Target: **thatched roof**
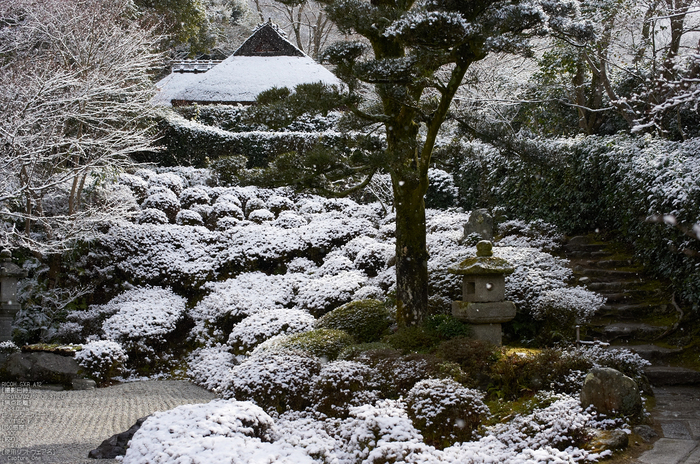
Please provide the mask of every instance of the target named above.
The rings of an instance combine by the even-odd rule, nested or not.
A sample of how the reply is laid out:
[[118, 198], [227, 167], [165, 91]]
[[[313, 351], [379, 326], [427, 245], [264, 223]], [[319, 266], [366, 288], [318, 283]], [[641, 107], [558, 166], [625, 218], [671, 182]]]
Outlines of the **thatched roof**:
[[156, 84], [160, 91], [154, 102], [161, 105], [179, 105], [196, 103], [201, 104], [212, 104], [216, 103], [229, 104], [252, 104], [260, 93], [273, 87], [286, 87], [292, 89], [299, 84], [321, 82], [331, 85], [342, 85], [332, 73], [305, 54], [282, 36], [276, 25], [268, 22], [258, 27], [254, 33], [228, 58], [204, 73], [198, 74], [172, 74]]

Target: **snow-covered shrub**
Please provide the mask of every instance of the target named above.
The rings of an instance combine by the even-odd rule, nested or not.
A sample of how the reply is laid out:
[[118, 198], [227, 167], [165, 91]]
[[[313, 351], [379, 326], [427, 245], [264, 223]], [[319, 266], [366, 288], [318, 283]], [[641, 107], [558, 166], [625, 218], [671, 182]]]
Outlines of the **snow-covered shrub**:
[[459, 441], [467, 441], [471, 439], [489, 410], [483, 402], [483, 394], [476, 390], [468, 389], [451, 379], [427, 379], [416, 383], [406, 396], [407, 413], [416, 428], [421, 431], [426, 442], [435, 446], [440, 449], [444, 448]]
[[295, 208], [294, 202], [291, 200], [289, 198], [277, 195], [273, 195], [268, 198], [266, 203], [269, 210], [274, 213], [276, 217], [280, 215], [281, 212], [286, 211], [293, 211]]
[[302, 216], [293, 211], [288, 211], [284, 210], [279, 213], [277, 218], [274, 222], [274, 226], [286, 229], [295, 229], [307, 225], [308, 221]]
[[218, 344], [210, 347], [197, 348], [188, 355], [187, 360], [188, 369], [187, 374], [190, 379], [195, 383], [211, 391], [220, 392], [227, 383], [227, 378], [231, 369], [237, 364], [234, 356], [228, 350], [228, 345]]
[[188, 209], [184, 209], [179, 211], [176, 216], [175, 220], [176, 224], [180, 225], [197, 226], [204, 226], [204, 221], [201, 215], [197, 212]]
[[174, 173], [169, 172], [165, 172], [150, 176], [149, 181], [149, 186], [160, 186], [164, 187], [173, 192], [176, 196], [180, 195], [185, 187], [185, 183], [183, 179], [178, 175]]
[[[570, 390], [574, 392], [580, 391], [587, 372], [594, 367], [606, 367], [615, 369], [632, 378], [636, 381], [640, 389], [644, 391], [650, 391], [650, 385], [644, 373], [644, 368], [652, 364], [632, 351], [622, 348], [604, 348], [597, 346], [583, 347], [568, 349], [561, 352], [561, 357], [564, 362], [583, 366], [579, 371], [578, 375], [575, 380], [576, 390]], [[558, 391], [568, 392], [569, 390], [558, 388]]]
[[375, 244], [367, 247], [358, 253], [354, 261], [355, 268], [362, 271], [370, 277], [375, 277], [379, 272], [387, 267], [387, 262], [389, 258], [393, 253], [393, 247], [382, 244]]
[[391, 316], [387, 310], [383, 302], [376, 300], [362, 300], [351, 302], [341, 306], [327, 313], [316, 322], [316, 328], [324, 328], [342, 330], [353, 336], [358, 343], [366, 343], [379, 341], [391, 324]]
[[203, 204], [207, 205], [211, 202], [211, 198], [205, 189], [201, 187], [190, 187], [183, 190], [179, 197], [182, 208], [189, 208], [196, 204]]
[[82, 349], [76, 353], [75, 358], [76, 362], [87, 372], [89, 376], [95, 379], [102, 384], [106, 383], [112, 378], [121, 374], [129, 357], [119, 343], [107, 340], [101, 340], [99, 341], [93, 341], [82, 345]]
[[359, 300], [368, 300], [366, 299], [384, 300], [387, 295], [380, 287], [372, 285], [368, 285], [363, 287], [362, 287], [355, 292], [352, 297], [352, 301]]
[[189, 210], [198, 213], [201, 217], [203, 221], [208, 222], [212, 211], [213, 211], [213, 207], [209, 205], [196, 203], [190, 206]]
[[255, 354], [261, 354], [268, 351], [302, 351], [324, 360], [335, 360], [340, 352], [345, 348], [355, 343], [353, 337], [346, 332], [340, 330], [322, 328], [290, 335], [281, 335], [273, 337], [258, 346], [253, 352]]
[[351, 408], [349, 418], [341, 424], [337, 433], [342, 440], [339, 453], [344, 462], [358, 462], [371, 464], [411, 462], [420, 463], [420, 459], [410, 460], [411, 455], [418, 454], [431, 449], [423, 443], [423, 438], [407, 416], [403, 403], [390, 400], [379, 401], [376, 405], [364, 405]]
[[274, 214], [270, 211], [266, 209], [256, 209], [252, 211], [248, 214], [248, 219], [252, 222], [260, 224], [264, 222], [272, 221], [276, 220]]
[[157, 188], [155, 189], [149, 189], [149, 195], [142, 204], [142, 208], [152, 208], [160, 210], [164, 212], [168, 218], [170, 222], [174, 222], [178, 211], [180, 210], [181, 206], [179, 201], [177, 195], [167, 188]]
[[115, 313], [103, 322], [102, 329], [106, 339], [120, 342], [130, 355], [146, 356], [155, 352], [155, 346], [159, 346], [165, 343], [169, 334], [173, 332], [185, 313], [186, 300], [174, 293], [169, 289], [154, 287], [136, 287], [123, 293], [109, 301], [104, 307], [117, 309]]
[[299, 351], [285, 351], [279, 350], [256, 353], [231, 370], [223, 391], [224, 397], [253, 401], [259, 406], [268, 411], [275, 411], [280, 413], [288, 409], [301, 410], [310, 404], [310, 394], [314, 376], [318, 375], [321, 369], [321, 364], [317, 358], [310, 354]]
[[458, 190], [455, 185], [453, 176], [449, 173], [443, 170], [434, 168], [430, 168], [428, 171], [429, 186], [425, 199], [426, 207], [442, 209], [447, 208], [454, 205], [458, 195]]
[[315, 275], [320, 276], [335, 276], [343, 272], [350, 271], [354, 269], [353, 263], [346, 257], [341, 254], [333, 252], [327, 255], [324, 260], [323, 264], [317, 268]]
[[295, 449], [288, 445], [273, 443], [275, 436], [275, 424], [271, 417], [259, 407], [247, 401], [235, 401], [215, 400], [209, 403], [182, 405], [168, 411], [155, 413], [146, 420], [134, 435], [123, 459], [123, 464], [136, 464], [161, 462], [166, 463], [185, 462], [193, 464], [224, 463], [266, 463], [277, 462], [287, 464], [309, 464], [313, 461], [303, 450]]
[[366, 236], [359, 236], [354, 238], [348, 242], [341, 248], [341, 252], [346, 256], [352, 261], [354, 261], [359, 253], [365, 249], [377, 245], [378, 241], [374, 238]]
[[247, 200], [245, 204], [245, 213], [248, 217], [253, 211], [267, 209], [267, 206], [264, 201], [256, 197]]
[[381, 348], [364, 351], [354, 357], [354, 361], [362, 363], [374, 368], [377, 373], [376, 381], [377, 387], [385, 398], [397, 398], [407, 393], [417, 382], [430, 378], [440, 377], [440, 360], [434, 356], [414, 353], [402, 356], [398, 350]]
[[595, 313], [602, 307], [606, 300], [604, 297], [589, 290], [584, 287], [566, 287], [551, 290], [544, 292], [536, 301], [531, 313], [534, 318], [540, 320], [549, 320], [566, 327], [572, 327], [579, 324], [588, 322]]
[[319, 317], [343, 304], [351, 301], [353, 295], [360, 287], [366, 283], [367, 277], [359, 271], [345, 271], [335, 275], [328, 275], [308, 281], [300, 287], [297, 297], [297, 302], [300, 307], [307, 310], [316, 317]]
[[[231, 327], [250, 315], [266, 310], [282, 309], [290, 304], [294, 295], [294, 281], [287, 276], [279, 275], [269, 276], [261, 272], [242, 273], [235, 278], [220, 282], [209, 282], [204, 287], [210, 291], [189, 313], [196, 325], [192, 332], [194, 336], [201, 337], [208, 333], [215, 335], [223, 335], [219, 332], [226, 327]], [[222, 334], [228, 338], [229, 333]]]
[[298, 201], [296, 205], [298, 212], [303, 215], [307, 215], [320, 214], [326, 212], [326, 210], [321, 201], [309, 198], [305, 198]]
[[518, 415], [509, 422], [495, 425], [489, 429], [487, 433], [505, 443], [510, 444], [510, 448], [518, 452], [522, 452], [528, 449], [536, 450], [540, 448], [553, 447], [563, 450], [571, 446], [581, 446], [585, 440], [587, 423], [591, 418], [590, 414], [584, 412], [578, 398], [563, 394], [554, 395], [550, 392], [541, 392], [533, 399], [545, 407], [536, 408], [532, 413], [525, 415]]
[[214, 188], [211, 193], [214, 198], [214, 203], [232, 203], [242, 209], [243, 205], [239, 196], [234, 193], [231, 189], [218, 188]]
[[141, 202], [146, 198], [147, 194], [148, 186], [148, 182], [141, 177], [140, 177], [126, 173], [119, 174], [119, 183], [128, 187], [132, 192], [137, 200]]
[[335, 361], [324, 364], [318, 376], [314, 379], [313, 396], [314, 409], [329, 416], [338, 417], [347, 417], [350, 407], [357, 406], [375, 397], [371, 392], [372, 380], [375, 374], [371, 368], [364, 364], [351, 361]]
[[499, 241], [499, 246], [533, 247], [545, 250], [555, 250], [559, 248], [562, 243], [564, 238], [555, 225], [546, 222], [542, 220], [535, 220], [530, 222], [526, 222], [521, 220], [509, 220], [498, 225], [498, 234], [502, 237]]
[[21, 351], [20, 350], [20, 349], [14, 342], [10, 341], [4, 341], [0, 342], [0, 354], [9, 354], [13, 353]]
[[228, 343], [236, 354], [244, 354], [271, 337], [282, 334], [289, 335], [309, 331], [314, 328], [315, 319], [309, 313], [296, 309], [281, 308], [277, 309], [265, 309], [247, 317], [234, 326], [228, 339]]
[[302, 257], [298, 257], [291, 260], [287, 265], [287, 273], [299, 273], [303, 274], [314, 273], [317, 269], [316, 264], [312, 261], [306, 258]]
[[169, 220], [167, 214], [163, 211], [159, 209], [151, 208], [146, 208], [141, 211], [138, 216], [137, 219], [138, 224], [168, 224]]
[[218, 201], [214, 203], [211, 212], [209, 216], [209, 222], [214, 224], [219, 220], [226, 217], [230, 217], [235, 218], [240, 220], [244, 219], [244, 214], [240, 207], [236, 204], [232, 202], [228, 201]]

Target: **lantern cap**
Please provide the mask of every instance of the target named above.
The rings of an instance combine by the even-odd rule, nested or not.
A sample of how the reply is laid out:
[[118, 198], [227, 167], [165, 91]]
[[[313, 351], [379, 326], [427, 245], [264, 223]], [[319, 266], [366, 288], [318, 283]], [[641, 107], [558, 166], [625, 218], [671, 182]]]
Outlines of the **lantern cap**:
[[481, 241], [476, 245], [477, 251], [475, 258], [468, 258], [455, 266], [448, 268], [448, 272], [458, 275], [505, 275], [513, 273], [514, 269], [505, 259], [493, 256], [493, 244], [489, 241]]

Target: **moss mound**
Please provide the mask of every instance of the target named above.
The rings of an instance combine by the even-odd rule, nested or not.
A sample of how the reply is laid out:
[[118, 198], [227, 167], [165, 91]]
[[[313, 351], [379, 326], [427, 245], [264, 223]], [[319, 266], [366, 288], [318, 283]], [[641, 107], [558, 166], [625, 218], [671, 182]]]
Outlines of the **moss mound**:
[[339, 330], [321, 328], [312, 331], [296, 334], [281, 338], [275, 341], [274, 345], [268, 348], [275, 348], [295, 350], [300, 350], [311, 354], [317, 357], [331, 361], [336, 359], [342, 350], [351, 345], [355, 344], [354, 338], [346, 332]]
[[317, 321], [316, 326], [318, 328], [342, 330], [353, 336], [360, 343], [367, 343], [379, 341], [391, 324], [391, 316], [382, 302], [378, 300], [368, 299], [354, 301], [343, 305], [326, 314]]

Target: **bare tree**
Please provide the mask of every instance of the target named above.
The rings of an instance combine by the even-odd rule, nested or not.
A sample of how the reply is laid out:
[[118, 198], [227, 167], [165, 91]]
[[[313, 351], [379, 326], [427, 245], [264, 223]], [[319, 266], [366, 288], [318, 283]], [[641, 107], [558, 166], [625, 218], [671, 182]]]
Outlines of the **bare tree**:
[[158, 65], [161, 57], [154, 53], [158, 39], [148, 30], [142, 29], [136, 19], [132, 2], [117, 0], [0, 0], [0, 112], [3, 116], [0, 120], [0, 244], [30, 248], [37, 255], [61, 251], [74, 239], [90, 231], [96, 222], [122, 213], [122, 204], [100, 198], [101, 187], [119, 171], [130, 164], [129, 155], [148, 148], [153, 138], [153, 130], [144, 122], [152, 111], [149, 101], [155, 92], [147, 74]]

